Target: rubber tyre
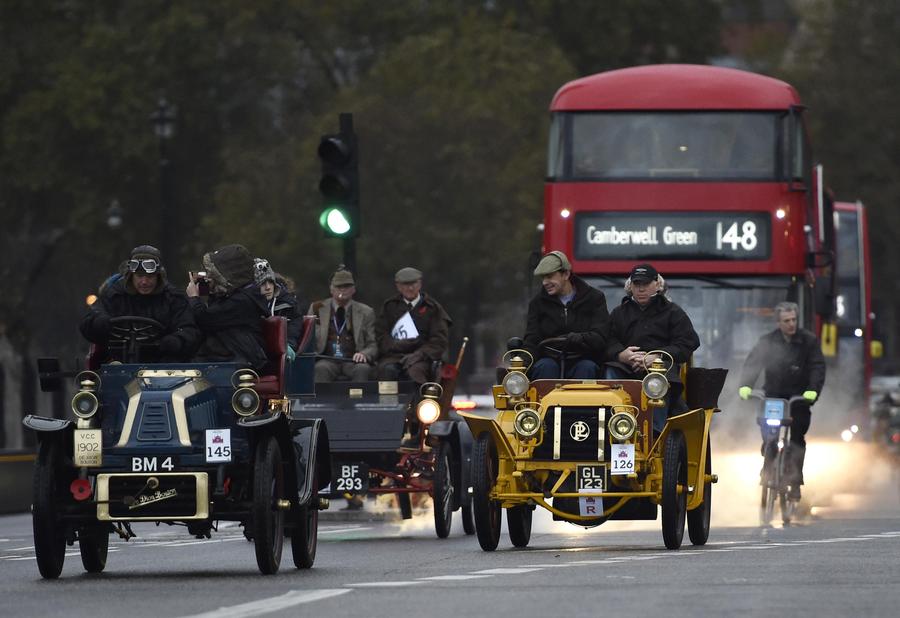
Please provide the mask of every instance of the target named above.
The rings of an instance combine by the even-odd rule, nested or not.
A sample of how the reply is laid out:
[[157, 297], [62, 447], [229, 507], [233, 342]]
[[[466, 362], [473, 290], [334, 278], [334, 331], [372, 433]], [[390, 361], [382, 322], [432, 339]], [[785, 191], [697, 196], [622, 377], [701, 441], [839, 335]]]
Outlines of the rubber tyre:
[[410, 493], [404, 492], [402, 493], [397, 493], [396, 496], [402, 519], [407, 520], [412, 518], [412, 509], [411, 498]]
[[526, 504], [506, 509], [508, 529], [510, 538], [513, 545], [518, 548], [526, 548], [531, 538], [533, 509]]
[[[700, 506], [693, 510], [687, 512], [687, 519], [689, 539], [693, 545], [698, 546], [705, 545], [709, 537], [711, 512], [712, 482], [704, 482], [704, 501]], [[705, 475], [711, 475], [711, 444], [708, 442], [705, 465]]]
[[277, 501], [284, 497], [284, 474], [279, 446], [274, 437], [269, 436], [258, 443], [255, 451], [252, 515], [253, 535], [258, 568], [264, 574], [274, 574], [279, 570], [284, 541], [284, 512], [277, 507]]
[[101, 573], [105, 568], [108, 554], [109, 536], [109, 529], [104, 526], [95, 526], [83, 527], [79, 533], [79, 549], [84, 570], [90, 573]]
[[54, 439], [46, 439], [41, 442], [33, 474], [32, 518], [35, 549], [38, 568], [42, 577], [46, 579], [57, 579], [61, 573], [64, 564], [66, 543], [65, 534], [65, 527], [61, 522], [59, 516], [59, 504], [62, 498], [60, 484], [60, 467], [62, 459], [61, 445]]
[[760, 525], [765, 527], [770, 525], [774, 514], [774, 506], [777, 495], [776, 486], [777, 488], [777, 452], [764, 457], [764, 462], [762, 478], [761, 498], [760, 507]]
[[291, 552], [294, 565], [298, 569], [307, 569], [312, 567], [316, 558], [319, 512], [318, 507], [318, 476], [315, 475], [310, 500], [305, 506], [299, 508], [295, 516], [295, 525], [290, 534]]
[[433, 505], [435, 529], [438, 538], [447, 538], [451, 532], [454, 503], [454, 486], [452, 476], [451, 457], [452, 449], [450, 443], [442, 442], [437, 450], [433, 478]]
[[[686, 516], [687, 484], [687, 465], [686, 448], [683, 435], [680, 431], [673, 431], [667, 435], [664, 447], [664, 453], [662, 483], [662, 530], [665, 546], [669, 549], [678, 549], [682, 543]], [[683, 489], [682, 493], [677, 492], [679, 484]]]
[[789, 486], [784, 481], [787, 475], [785, 470], [790, 454], [789, 448], [784, 448], [779, 452], [778, 461], [778, 492], [779, 508], [781, 512], [783, 526], [790, 526], [793, 516], [795, 503], [788, 499]]
[[462, 521], [462, 525], [465, 535], [472, 535], [476, 532], [471, 501], [467, 504], [463, 504], [460, 508], [460, 517]]
[[497, 476], [497, 471], [491, 436], [487, 433], [482, 433], [474, 443], [472, 455], [473, 489], [472, 503], [474, 519], [477, 537], [480, 545], [484, 551], [493, 551], [498, 547], [501, 528], [502, 509], [499, 503], [489, 498]]

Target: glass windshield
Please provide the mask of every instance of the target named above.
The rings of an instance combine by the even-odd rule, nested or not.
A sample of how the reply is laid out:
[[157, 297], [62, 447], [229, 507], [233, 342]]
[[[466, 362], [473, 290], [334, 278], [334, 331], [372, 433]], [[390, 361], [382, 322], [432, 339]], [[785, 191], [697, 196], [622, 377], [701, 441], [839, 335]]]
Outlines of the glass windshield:
[[[551, 127], [549, 177], [559, 179], [717, 179], [776, 180], [781, 176], [779, 167], [781, 124], [786, 122], [787, 114], [775, 112], [591, 112], [556, 114]], [[561, 141], [566, 146], [565, 157], [560, 157]]]
[[[715, 278], [705, 279], [672, 277], [666, 279], [668, 297], [686, 312], [701, 340], [701, 345], [694, 355], [694, 366], [721, 367], [739, 371], [751, 349], [762, 335], [775, 329], [773, 308], [779, 301], [796, 300], [796, 286], [790, 277]], [[604, 292], [610, 311], [623, 300], [624, 294], [621, 284], [617, 281], [586, 277], [590, 283]]]

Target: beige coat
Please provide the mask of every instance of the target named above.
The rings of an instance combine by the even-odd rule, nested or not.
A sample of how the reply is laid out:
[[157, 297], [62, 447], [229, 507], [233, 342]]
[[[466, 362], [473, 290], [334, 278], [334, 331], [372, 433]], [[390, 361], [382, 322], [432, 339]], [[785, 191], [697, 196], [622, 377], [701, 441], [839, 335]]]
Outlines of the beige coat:
[[[368, 305], [352, 300], [349, 305], [349, 317], [353, 332], [356, 351], [364, 353], [370, 363], [377, 359], [378, 351], [375, 335], [375, 314], [373, 309]], [[316, 329], [316, 354], [324, 354], [327, 342], [328, 330], [332, 317], [332, 298], [313, 302], [310, 306], [308, 313], [319, 317]]]

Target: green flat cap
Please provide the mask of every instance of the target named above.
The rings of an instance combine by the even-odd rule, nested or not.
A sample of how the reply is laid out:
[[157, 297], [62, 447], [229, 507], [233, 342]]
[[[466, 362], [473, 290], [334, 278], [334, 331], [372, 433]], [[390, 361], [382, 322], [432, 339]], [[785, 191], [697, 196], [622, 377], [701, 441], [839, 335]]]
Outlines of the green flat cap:
[[348, 285], [356, 285], [352, 273], [348, 270], [342, 269], [335, 272], [331, 280], [331, 285], [336, 287]]
[[544, 256], [540, 261], [534, 271], [534, 275], [542, 277], [560, 271], [571, 271], [571, 265], [566, 255], [560, 251], [552, 251]]
[[397, 271], [395, 275], [395, 282], [400, 283], [412, 283], [421, 279], [422, 279], [422, 272], [416, 268], [410, 267], [404, 267]]

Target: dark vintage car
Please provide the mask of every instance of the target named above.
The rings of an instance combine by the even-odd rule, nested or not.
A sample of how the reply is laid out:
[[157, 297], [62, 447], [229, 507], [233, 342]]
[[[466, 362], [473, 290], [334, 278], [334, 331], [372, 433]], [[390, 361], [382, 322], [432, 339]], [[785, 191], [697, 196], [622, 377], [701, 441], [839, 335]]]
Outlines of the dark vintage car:
[[433, 497], [435, 531], [439, 538], [447, 538], [451, 529], [453, 512], [461, 508], [463, 528], [467, 534], [474, 534], [469, 487], [472, 436], [466, 424], [453, 409], [451, 403], [457, 368], [462, 357], [461, 352], [456, 364], [435, 368], [441, 382], [431, 382], [418, 387], [415, 383], [391, 381], [317, 383], [315, 400], [299, 400], [294, 403], [294, 414], [321, 418], [328, 423], [332, 458], [330, 484], [326, 489], [328, 497], [338, 497], [395, 494], [403, 519], [412, 518], [411, 494], [426, 493]]
[[[161, 326], [144, 317], [114, 318], [110, 345], [117, 345], [126, 363], [100, 364], [106, 353], [94, 345], [87, 361], [88, 369], [77, 373], [70, 418], [28, 415], [23, 424], [36, 432], [39, 444], [33, 479], [33, 530], [38, 567], [43, 578], [57, 578], [62, 571], [66, 545], [78, 544], [84, 569], [93, 573], [105, 569], [110, 533], [127, 540], [135, 535], [132, 522], [153, 522], [180, 525], [197, 538], [209, 537], [221, 521], [238, 521], [254, 544], [258, 567], [263, 574], [275, 573], [279, 568], [286, 528], [290, 533], [292, 557], [296, 568], [311, 568], [316, 555], [318, 512], [328, 504], [318, 496], [318, 483], [331, 477], [326, 424], [319, 419], [295, 416], [291, 401], [313, 392], [313, 353], [305, 351], [289, 362], [286, 356], [286, 319], [266, 318], [263, 325], [269, 362], [262, 376], [235, 363], [151, 364], [137, 362], [141, 350], [154, 345]], [[40, 359], [39, 368], [43, 390], [58, 390], [72, 373], [61, 372], [57, 359]], [[301, 350], [308, 350], [314, 325], [311, 320], [305, 324]]]

